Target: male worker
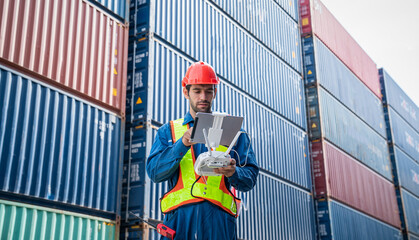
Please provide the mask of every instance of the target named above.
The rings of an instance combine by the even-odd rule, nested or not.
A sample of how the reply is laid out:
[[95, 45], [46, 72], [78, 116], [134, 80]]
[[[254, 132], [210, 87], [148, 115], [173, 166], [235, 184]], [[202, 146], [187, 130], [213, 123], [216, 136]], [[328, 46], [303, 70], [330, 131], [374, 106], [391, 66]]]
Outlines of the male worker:
[[202, 144], [193, 144], [190, 140], [195, 117], [197, 112], [210, 113], [212, 104], [217, 92], [218, 77], [211, 66], [203, 62], [192, 63], [188, 69], [182, 83], [184, 97], [189, 100], [190, 105], [189, 112], [181, 119], [173, 121], [162, 126], [159, 130], [147, 161], [147, 172], [152, 181], [157, 182], [168, 181], [169, 191], [163, 196], [160, 203], [162, 211], [165, 215], [164, 224], [177, 232], [175, 239], [236, 239], [236, 219], [239, 209], [240, 199], [235, 198], [230, 190], [230, 186], [241, 191], [250, 191], [255, 185], [259, 169], [247, 134], [241, 134], [235, 147], [230, 153], [232, 157], [229, 166], [213, 170], [222, 176], [201, 177], [195, 174], [193, 165], [197, 157], [208, 149]]

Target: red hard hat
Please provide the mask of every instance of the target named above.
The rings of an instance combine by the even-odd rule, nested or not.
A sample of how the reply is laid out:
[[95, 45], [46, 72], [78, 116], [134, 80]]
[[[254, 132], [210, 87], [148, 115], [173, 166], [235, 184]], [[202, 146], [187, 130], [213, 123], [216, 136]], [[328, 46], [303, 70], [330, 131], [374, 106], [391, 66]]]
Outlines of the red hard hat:
[[215, 85], [219, 83], [219, 79], [211, 66], [204, 62], [200, 61], [192, 64], [188, 69], [182, 81], [182, 87], [185, 87], [186, 85], [197, 84], [215, 84]]

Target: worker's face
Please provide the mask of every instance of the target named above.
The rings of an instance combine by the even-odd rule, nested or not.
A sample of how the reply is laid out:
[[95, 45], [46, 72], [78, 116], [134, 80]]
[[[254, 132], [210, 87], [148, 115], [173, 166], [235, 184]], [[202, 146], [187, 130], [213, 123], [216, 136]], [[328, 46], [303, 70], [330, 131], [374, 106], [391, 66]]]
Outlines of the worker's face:
[[211, 112], [211, 108], [213, 99], [214, 99], [216, 94], [216, 90], [215, 85], [201, 85], [197, 84], [199, 85], [191, 85], [191, 87], [189, 91], [185, 88], [183, 88], [183, 92], [185, 96], [186, 99], [189, 99], [190, 103], [190, 110], [194, 112], [195, 113], [200, 112], [204, 112], [208, 113]]

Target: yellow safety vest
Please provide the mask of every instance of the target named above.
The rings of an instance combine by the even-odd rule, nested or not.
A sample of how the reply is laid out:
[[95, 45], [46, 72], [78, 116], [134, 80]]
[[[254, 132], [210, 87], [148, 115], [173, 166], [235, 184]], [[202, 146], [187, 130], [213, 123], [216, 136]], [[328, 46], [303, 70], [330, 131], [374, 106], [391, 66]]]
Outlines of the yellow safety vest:
[[[170, 212], [181, 206], [193, 203], [201, 202], [206, 200], [214, 204], [237, 218], [238, 205], [239, 207], [241, 200], [235, 197], [226, 186], [224, 176], [209, 176], [206, 180], [206, 184], [202, 176], [195, 184], [195, 182], [199, 177], [194, 170], [194, 164], [196, 160], [192, 146], [189, 151], [185, 154], [180, 163], [179, 168], [179, 175], [178, 180], [174, 188], [167, 192], [160, 200], [162, 213], [166, 213]], [[170, 122], [173, 144], [182, 137], [189, 127], [189, 125], [183, 125], [183, 118]], [[226, 151], [227, 147], [221, 146], [216, 151]]]

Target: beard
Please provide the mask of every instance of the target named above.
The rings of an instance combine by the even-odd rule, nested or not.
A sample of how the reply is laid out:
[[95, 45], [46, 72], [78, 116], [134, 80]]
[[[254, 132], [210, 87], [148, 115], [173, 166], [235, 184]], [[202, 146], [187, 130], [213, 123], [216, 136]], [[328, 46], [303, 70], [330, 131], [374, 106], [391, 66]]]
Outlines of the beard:
[[[197, 103], [190, 102], [191, 107], [192, 109], [195, 113], [200, 112], [207, 113], [211, 113], [211, 109], [212, 105], [210, 102], [206, 101], [202, 101]], [[203, 108], [204, 107], [198, 107], [199, 104], [207, 104], [207, 107]]]

